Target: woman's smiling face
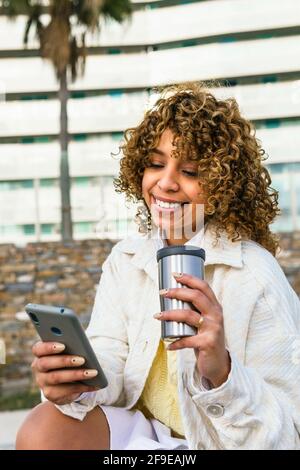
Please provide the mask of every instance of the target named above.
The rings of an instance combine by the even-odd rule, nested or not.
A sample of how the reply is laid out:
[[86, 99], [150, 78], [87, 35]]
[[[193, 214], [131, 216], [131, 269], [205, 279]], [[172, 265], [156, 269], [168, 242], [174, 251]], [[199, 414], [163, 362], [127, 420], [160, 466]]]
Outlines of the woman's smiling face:
[[[190, 160], [181, 160], [172, 156], [172, 152], [176, 149], [173, 145], [174, 135], [170, 129], [166, 129], [163, 133], [156, 149], [152, 151], [149, 157], [149, 163], [144, 172], [142, 183], [142, 191], [144, 199], [151, 212], [152, 220], [156, 226], [165, 231], [166, 237], [169, 245], [176, 244], [183, 244], [188, 240], [201, 228], [203, 228], [203, 219], [205, 198], [199, 185], [198, 169], [197, 162]], [[191, 230], [187, 230], [189, 226]]]

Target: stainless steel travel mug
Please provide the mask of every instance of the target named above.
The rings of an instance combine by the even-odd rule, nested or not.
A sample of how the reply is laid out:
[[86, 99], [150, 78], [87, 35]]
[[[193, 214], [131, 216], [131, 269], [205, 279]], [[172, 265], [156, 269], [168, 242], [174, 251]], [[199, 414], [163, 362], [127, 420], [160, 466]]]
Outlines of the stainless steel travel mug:
[[[157, 252], [159, 284], [159, 289], [164, 289], [180, 287], [185, 287], [184, 285], [176, 281], [171, 272], [178, 272], [190, 274], [204, 280], [204, 269], [205, 253], [204, 249], [190, 245], [178, 245], [161, 248]], [[191, 326], [181, 322], [169, 321], [162, 321], [162, 339], [173, 338], [177, 338], [196, 335], [197, 329]], [[195, 308], [191, 303], [176, 299], [170, 299], [160, 296], [161, 311], [177, 309], [191, 309], [195, 310]]]

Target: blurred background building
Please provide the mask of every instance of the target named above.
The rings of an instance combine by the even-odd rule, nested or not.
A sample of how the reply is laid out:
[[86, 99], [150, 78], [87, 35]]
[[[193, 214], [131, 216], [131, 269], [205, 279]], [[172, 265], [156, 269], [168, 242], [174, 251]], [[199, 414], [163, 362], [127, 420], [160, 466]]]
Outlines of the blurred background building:
[[[99, 236], [122, 238], [135, 214], [135, 207], [126, 208], [124, 198], [114, 192], [113, 177], [117, 175], [119, 158], [116, 154], [124, 129], [136, 125], [142, 117], [153, 86], [190, 80], [219, 80], [223, 86], [214, 91], [218, 97], [235, 96], [243, 114], [255, 124], [258, 136], [269, 157], [267, 164], [271, 173], [274, 187], [279, 190], [282, 214], [273, 227], [279, 231], [294, 231], [300, 227], [300, 0], [263, 0], [143, 1], [135, 0], [132, 20], [120, 26], [116, 23], [106, 23], [98, 36], [89, 38], [89, 52], [85, 76], [72, 84], [69, 111], [71, 140], [70, 149], [70, 169], [72, 180], [72, 209], [75, 239]], [[37, 44], [32, 36], [26, 51], [22, 42], [26, 18], [21, 16], [13, 22], [0, 15], [0, 243], [11, 242], [22, 244], [31, 241], [60, 240], [59, 150], [59, 103], [57, 99], [57, 84], [51, 64], [38, 57]]]

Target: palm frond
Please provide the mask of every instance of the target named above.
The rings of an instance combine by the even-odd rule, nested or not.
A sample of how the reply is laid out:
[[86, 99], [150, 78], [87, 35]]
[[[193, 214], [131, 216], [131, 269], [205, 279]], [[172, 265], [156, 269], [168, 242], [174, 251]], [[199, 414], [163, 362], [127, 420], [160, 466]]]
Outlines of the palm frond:
[[63, 72], [70, 62], [71, 47], [70, 38], [70, 32], [71, 30], [69, 21], [64, 18], [59, 16], [51, 17], [50, 23], [41, 30], [40, 41], [41, 56], [48, 59], [53, 63], [58, 78], [62, 72]]
[[132, 12], [132, 8], [131, 1], [127, 0], [104, 0], [103, 4], [102, 11], [103, 16], [107, 19], [112, 19], [120, 23], [121, 23], [130, 16]]
[[[73, 81], [80, 74], [84, 73], [87, 52], [85, 42], [85, 35], [88, 31], [93, 32], [97, 29], [100, 29], [100, 22], [102, 18], [107, 19], [112, 19], [120, 23], [131, 15], [132, 9], [130, 0], [48, 0], [47, 11], [50, 18], [47, 25], [43, 25], [41, 21], [41, 16], [45, 11], [45, 0], [0, 0], [0, 6], [5, 4], [5, 14], [12, 16], [20, 14], [27, 14], [27, 21], [24, 36], [24, 42], [27, 46], [30, 31], [33, 27], [40, 44], [40, 52], [42, 57], [48, 59], [52, 62], [58, 78], [69, 68]], [[73, 18], [77, 21], [77, 25], [74, 25]], [[76, 28], [80, 24], [80, 33]]]
[[91, 28], [92, 31], [98, 28], [99, 22], [99, 16], [101, 12], [103, 5], [103, 0], [78, 0], [75, 2], [73, 2], [73, 11], [77, 18], [79, 24], [81, 24]]
[[36, 28], [35, 32], [36, 38], [40, 39], [41, 32], [43, 28], [43, 25], [40, 19], [43, 12], [42, 10], [42, 6], [39, 4], [35, 4], [32, 8], [27, 21], [25, 28], [24, 36], [23, 41], [26, 47], [27, 47], [29, 34], [32, 27]]
[[82, 76], [84, 74], [86, 62], [87, 52], [85, 44], [85, 32], [81, 37], [81, 44], [78, 43], [78, 39], [75, 37], [73, 37], [71, 43], [70, 56], [70, 60], [69, 67], [70, 65], [71, 75], [72, 81], [75, 81], [78, 76]]
[[5, 0], [1, 2], [0, 3], [0, 10], [1, 14], [4, 14], [10, 16], [11, 18], [15, 18], [16, 16], [21, 14], [25, 14], [25, 15], [30, 13], [32, 9], [32, 5], [30, 1], [31, 0]]

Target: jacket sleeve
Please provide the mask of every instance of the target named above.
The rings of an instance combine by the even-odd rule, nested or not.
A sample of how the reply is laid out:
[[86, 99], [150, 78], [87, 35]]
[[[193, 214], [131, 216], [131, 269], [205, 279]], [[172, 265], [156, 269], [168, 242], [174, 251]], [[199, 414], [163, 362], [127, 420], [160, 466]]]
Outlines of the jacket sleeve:
[[197, 422], [202, 429], [198, 431], [198, 440], [209, 443], [208, 447], [212, 449], [269, 449], [300, 449], [300, 395], [299, 391], [300, 381], [300, 301], [286, 280], [282, 284], [272, 285], [272, 283], [265, 287], [256, 304], [250, 321], [245, 349], [245, 360], [241, 360], [229, 350], [231, 357], [231, 371], [226, 382], [218, 388], [204, 391], [196, 369], [185, 376], [187, 390], [198, 412]]
[[120, 294], [121, 278], [118, 267], [118, 253], [114, 249], [102, 266], [102, 273], [95, 300], [90, 322], [86, 332], [89, 339], [101, 366], [107, 378], [108, 383], [107, 387], [96, 392], [88, 392], [81, 395], [76, 401], [66, 405], [55, 405], [59, 410], [65, 414], [81, 420], [85, 417], [86, 413], [91, 410], [97, 405], [100, 404], [121, 406], [123, 397], [123, 376], [125, 364], [128, 352], [128, 345], [126, 328], [123, 314], [122, 301]]

